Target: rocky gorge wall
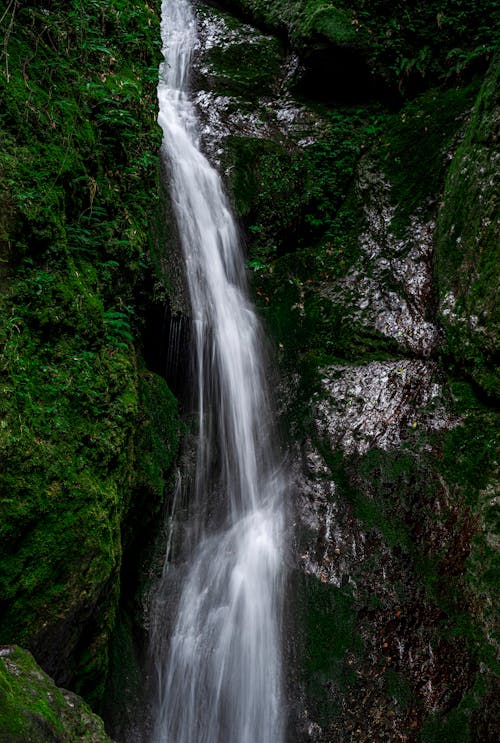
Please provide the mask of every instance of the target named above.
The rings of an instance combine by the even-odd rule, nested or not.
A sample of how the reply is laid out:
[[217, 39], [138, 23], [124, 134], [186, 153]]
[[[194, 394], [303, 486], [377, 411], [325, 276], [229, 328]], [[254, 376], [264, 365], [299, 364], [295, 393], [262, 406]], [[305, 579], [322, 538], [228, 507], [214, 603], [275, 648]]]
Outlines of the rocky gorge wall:
[[74, 698], [56, 690], [23, 652], [9, 649], [14, 643], [25, 646], [56, 682], [82, 694], [98, 709], [113, 702], [114, 689], [121, 699], [127, 684], [111, 685], [109, 666], [133, 667], [134, 612], [143, 556], [162, 517], [165, 483], [178, 446], [179, 426], [176, 401], [160, 374], [159, 355], [143, 321], [147, 313], [163, 312], [165, 290], [158, 247], [159, 227], [158, 149], [162, 137], [156, 123], [156, 89], [159, 58], [159, 6], [141, 2], [1, 2], [0, 123], [0, 354], [1, 400], [0, 455], [0, 637], [1, 651], [0, 740], [106, 740], [104, 732]]
[[[197, 4], [201, 44], [196, 60], [195, 85], [205, 150], [222, 169], [245, 237], [254, 296], [274, 346], [280, 381], [277, 404], [295, 486], [290, 496], [293, 563], [288, 628], [290, 740], [341, 743], [359, 741], [484, 742], [496, 740], [498, 504], [495, 488], [497, 284], [494, 269], [497, 253], [498, 64], [491, 53], [495, 45], [494, 3], [481, 10], [490, 23], [479, 23], [477, 10], [463, 3], [420, 4], [406, 17], [406, 3], [231, 0]], [[78, 692], [105, 714], [114, 738], [130, 742], [130, 719], [143, 685], [141, 659], [145, 641], [143, 598], [152, 568], [150, 544], [160, 517], [180, 431], [176, 402], [160, 373], [167, 365], [185, 379], [187, 313], [171, 224], [160, 224], [155, 90], [159, 57], [158, 4], [119, 2], [60, 3], [4, 3], [0, 14], [4, 43], [1, 65], [0, 252], [2, 362], [0, 603], [0, 740], [107, 740], [105, 733], [83, 702], [56, 688], [15, 643], [26, 646], [55, 681]], [[173, 329], [166, 359], [159, 347], [166, 302]]]
[[[221, 4], [244, 20], [201, 5], [202, 50], [198, 61], [197, 102], [203, 117], [207, 151], [222, 164], [247, 241], [255, 297], [275, 346], [282, 380], [278, 403], [296, 485], [293, 504], [296, 563], [288, 643], [294, 675], [290, 682], [291, 739], [329, 743], [349, 741], [494, 741], [498, 711], [496, 699], [497, 501], [495, 497], [496, 383], [497, 294], [498, 220], [496, 177], [498, 149], [498, 63], [491, 55], [487, 76], [479, 75], [473, 49], [461, 82], [443, 64], [445, 49], [429, 50], [428, 75], [409, 60], [402, 76], [366, 35], [374, 20], [365, 17], [365, 29], [341, 33], [348, 9], [324, 3], [269, 4], [249, 1]], [[361, 77], [359, 65], [351, 76], [353, 53], [372, 67], [372, 80]], [[311, 74], [329, 58], [331, 75], [310, 86]], [[396, 37], [399, 6], [378, 19], [385, 34], [391, 12]], [[394, 61], [406, 42], [402, 34], [387, 51]], [[262, 30], [243, 23], [254, 20]]]

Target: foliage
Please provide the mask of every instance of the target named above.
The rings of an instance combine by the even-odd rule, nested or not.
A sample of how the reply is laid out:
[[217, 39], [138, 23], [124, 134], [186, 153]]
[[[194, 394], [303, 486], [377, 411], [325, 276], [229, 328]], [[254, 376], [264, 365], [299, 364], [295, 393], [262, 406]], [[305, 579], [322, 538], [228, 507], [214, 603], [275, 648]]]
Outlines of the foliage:
[[492, 0], [486, 0], [480, 4], [470, 3], [464, 0], [420, 1], [410, 5], [402, 0], [390, 3], [385, 0], [356, 0], [348, 5], [353, 10], [353, 21], [361, 33], [365, 32], [370, 40], [370, 55], [372, 63], [388, 71], [402, 90], [413, 80], [440, 80], [458, 78], [477, 62], [488, 58], [494, 51], [500, 39], [500, 19], [498, 5]]
[[290, 0], [276, 0], [272, 4], [262, 0], [226, 0], [225, 4], [251, 14], [257, 21], [276, 29], [284, 29], [295, 46], [310, 53], [319, 40], [327, 40], [333, 45], [357, 47], [362, 55], [367, 56], [372, 70], [402, 91], [427, 88], [430, 82], [456, 81], [484, 66], [497, 47], [500, 40], [500, 11], [495, 0], [484, 0], [480, 3], [471, 3], [466, 0], [420, 0], [410, 5], [404, 0]]
[[[341, 209], [353, 183], [355, 170], [362, 152], [378, 135], [384, 119], [377, 107], [361, 109], [341, 108], [334, 111], [322, 111], [324, 116], [322, 136], [306, 147], [298, 148], [269, 140], [229, 137], [227, 144], [227, 161], [232, 174], [232, 188], [237, 212], [247, 226], [250, 234], [250, 266], [256, 269], [268, 266], [273, 259], [297, 249], [313, 249], [322, 253], [321, 259], [328, 263], [331, 255], [340, 251], [345, 269], [348, 264], [348, 255], [352, 246], [349, 239], [352, 226], [347, 213]], [[321, 244], [327, 246], [322, 252]]]
[[464, 139], [457, 151], [448, 171], [437, 226], [435, 264], [440, 302], [440, 319], [446, 331], [444, 350], [456, 366], [465, 367], [470, 375], [489, 395], [498, 397], [500, 389], [499, 385], [497, 352], [500, 323], [497, 300], [499, 289], [498, 271], [500, 235], [498, 219], [498, 175], [497, 158], [500, 111], [498, 105], [498, 89], [500, 77], [500, 58], [493, 61], [478, 95]]
[[[152, 381], [142, 367], [139, 355], [141, 320], [137, 303], [138, 287], [148, 269], [151, 228], [158, 197], [157, 156], [161, 133], [156, 123], [156, 88], [159, 39], [156, 11], [144, 1], [45, 2], [7, 3], [0, 13], [0, 30], [4, 39], [0, 64], [0, 255], [0, 384], [1, 404], [0, 445], [0, 589], [1, 599], [0, 642], [22, 642], [34, 650], [51, 672], [98, 701], [107, 671], [107, 641], [115, 619], [122, 554], [128, 535], [127, 521], [137, 492], [150, 499], [144, 511], [151, 515], [162, 506], [162, 474], [169, 466], [177, 445], [176, 406], [162, 380]], [[61, 653], [46, 652], [59, 643]]]

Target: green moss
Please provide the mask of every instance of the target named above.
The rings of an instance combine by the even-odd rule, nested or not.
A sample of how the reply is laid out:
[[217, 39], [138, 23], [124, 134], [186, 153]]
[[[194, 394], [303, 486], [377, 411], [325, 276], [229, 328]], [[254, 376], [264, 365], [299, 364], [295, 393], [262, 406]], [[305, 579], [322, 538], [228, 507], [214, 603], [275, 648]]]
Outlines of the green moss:
[[449, 711], [439, 712], [429, 715], [424, 724], [418, 739], [420, 743], [469, 743], [473, 741], [477, 743], [494, 739], [496, 735], [496, 722], [498, 718], [498, 698], [496, 682], [483, 675], [478, 674], [472, 687], [456, 707]]
[[[367, 576], [390, 554], [395, 564], [402, 559], [401, 581], [392, 587], [402, 603], [413, 602], [418, 595], [418, 606], [439, 607], [440, 621], [432, 626], [435, 644], [453, 647], [457, 642], [466, 648], [474, 666], [481, 667], [481, 672], [471, 674], [472, 689], [449, 710], [445, 709], [426, 718], [419, 741], [430, 743], [439, 740], [479, 741], [489, 739], [492, 716], [490, 704], [494, 704], [494, 676], [498, 671], [495, 648], [497, 625], [494, 608], [498, 605], [498, 553], [494, 546], [498, 529], [498, 509], [493, 500], [495, 468], [493, 439], [496, 429], [496, 414], [477, 400], [471, 388], [460, 381], [452, 386], [458, 410], [467, 415], [464, 422], [451, 430], [422, 436], [409, 444], [407, 451], [387, 452], [374, 449], [361, 458], [345, 458], [340, 451], [331, 453], [320, 447], [337, 486], [338, 497], [349, 501], [364, 530], [368, 531], [367, 543], [377, 544], [368, 533], [374, 529], [383, 545], [381, 553], [377, 547], [363, 563], [358, 579], [354, 571], [353, 579], [369, 586], [370, 595], [358, 594], [357, 602], [372, 604], [373, 586]], [[390, 695], [402, 710], [415, 703], [414, 692], [405, 676], [392, 671], [384, 675], [385, 694]], [[318, 652], [322, 652], [321, 639], [317, 640]], [[317, 688], [311, 688], [312, 699], [318, 692]]]
[[163, 499], [165, 484], [165, 474], [169, 469], [177, 452], [179, 441], [179, 422], [177, 406], [177, 401], [162, 378], [145, 370], [139, 376], [139, 402], [140, 416], [137, 421], [136, 440], [137, 463], [139, 468], [136, 474], [136, 487], [147, 489], [156, 500], [156, 504], [152, 510], [158, 509]]
[[473, 415], [468, 415], [463, 424], [453, 429], [446, 434], [439, 467], [447, 482], [456, 483], [462, 490], [467, 501], [473, 505], [477, 500], [477, 493], [486, 486], [491, 479], [493, 472], [492, 452], [495, 450], [498, 437], [498, 433], [496, 416], [486, 407], [475, 411]]
[[360, 35], [355, 23], [353, 23], [353, 16], [350, 10], [341, 9], [323, 0], [316, 0], [316, 3], [309, 3], [308, 10], [303, 26], [299, 24], [297, 31], [305, 36], [312, 36], [319, 35], [324, 37], [332, 43], [337, 45], [354, 44], [359, 44], [361, 40]]
[[[116, 729], [117, 725], [131, 729], [138, 713], [137, 705], [149, 703], [144, 697], [144, 672], [141, 661], [138, 655], [134, 624], [132, 618], [125, 612], [121, 611], [114, 628], [110, 646], [110, 672], [102, 706], [104, 710], [103, 715], [107, 723], [111, 723], [112, 729]], [[131, 720], [129, 715], [134, 716]]]
[[384, 675], [384, 682], [387, 694], [394, 699], [400, 709], [407, 709], [413, 701], [413, 693], [408, 681], [403, 674], [392, 669], [388, 669]]
[[305, 207], [310, 197], [310, 178], [303, 154], [299, 149], [289, 149], [283, 144], [262, 139], [229, 137], [226, 142], [227, 164], [231, 171], [231, 183], [237, 214], [244, 219], [252, 238], [250, 246], [250, 260], [263, 262], [278, 253], [289, 252], [295, 248], [298, 236], [303, 232]]
[[499, 244], [497, 189], [496, 184], [498, 173], [496, 157], [500, 109], [497, 103], [500, 61], [495, 59], [480, 91], [463, 142], [455, 154], [448, 173], [436, 234], [436, 273], [441, 304], [440, 317], [446, 335], [444, 351], [454, 359], [456, 364], [464, 366], [472, 378], [489, 394], [498, 395], [498, 371], [496, 359], [497, 341], [500, 324], [498, 313], [497, 297], [500, 289], [498, 280]]
[[175, 454], [178, 436], [176, 407], [164, 383], [143, 371], [139, 353], [141, 321], [138, 297], [147, 269], [158, 191], [157, 154], [161, 133], [156, 122], [156, 87], [159, 56], [158, 17], [148, 4], [112, 0], [104, 10], [100, 2], [10, 3], [0, 21], [6, 52], [0, 73], [0, 237], [2, 297], [0, 303], [0, 385], [1, 407], [0, 442], [0, 591], [2, 598], [0, 642], [23, 641], [52, 672], [97, 701], [103, 690], [108, 664], [107, 647], [120, 594], [120, 569], [134, 497], [149, 492], [148, 514], [160, 508], [163, 491], [161, 478]]
[[332, 47], [353, 46], [369, 59], [372, 70], [398, 90], [421, 88], [439, 81], [458, 78], [479, 67], [497, 48], [499, 39], [498, 8], [494, 0], [485, 0], [480, 7], [462, 0], [435, 0], [410, 6], [404, 2], [389, 3], [385, 0], [276, 0], [271, 3], [266, 0], [225, 0], [223, 5], [243, 13], [269, 28], [285, 33], [296, 48], [311, 53], [311, 43], [320, 41], [319, 50], [328, 42]]
[[324, 364], [336, 359], [355, 360], [384, 357], [395, 350], [395, 344], [354, 320], [354, 309], [347, 307], [348, 300], [331, 301], [328, 290], [331, 283], [345, 275], [359, 255], [359, 237], [364, 225], [363, 206], [359, 195], [353, 188], [355, 170], [364, 148], [381, 133], [382, 120], [379, 109], [359, 109], [346, 108], [325, 114], [323, 136], [315, 143], [303, 149], [286, 147], [281, 143], [255, 139], [227, 138], [227, 164], [231, 174], [231, 183], [236, 209], [247, 228], [249, 260], [257, 303], [286, 365], [295, 368], [305, 354], [313, 355]]
[[397, 207], [391, 228], [399, 234], [407, 227], [409, 217], [419, 209], [425, 208], [427, 202], [436, 198], [442, 189], [450, 152], [455, 145], [456, 136], [473, 102], [478, 86], [472, 85], [462, 89], [432, 90], [405, 104], [398, 114], [387, 118], [386, 128], [379, 141], [378, 150], [381, 160], [381, 169], [389, 177], [391, 184], [391, 201]]
[[278, 0], [271, 4], [263, 0], [236, 0], [232, 2], [226, 2], [225, 5], [236, 7], [253, 16], [257, 21], [275, 29], [286, 29], [291, 39], [297, 44], [301, 46], [314, 37], [322, 36], [333, 44], [349, 44], [360, 41], [359, 31], [353, 23], [353, 16], [350, 9], [341, 8], [342, 3], [334, 3], [323, 0]]
[[[479, 402], [472, 392], [472, 388], [461, 383], [454, 387], [455, 396], [465, 415], [464, 423], [445, 434], [442, 446], [438, 450], [441, 456], [433, 461], [433, 465], [453, 490], [456, 501], [464, 503], [464, 511], [473, 514], [476, 526], [470, 544], [463, 577], [470, 596], [470, 616], [463, 619], [462, 627], [476, 653], [488, 667], [495, 669], [496, 665], [490, 639], [497, 632], [494, 606], [498, 603], [500, 582], [499, 578], [500, 564], [498, 553], [495, 545], [499, 522], [499, 508], [494, 499], [496, 469], [495, 454], [498, 437], [498, 427], [497, 414]], [[455, 606], [455, 612], [459, 614], [459, 607]]]
[[423, 728], [421, 736], [421, 740], [426, 743], [467, 743], [471, 740], [470, 731], [469, 711], [463, 708], [454, 710], [446, 715], [435, 715], [426, 721]]
[[[324, 249], [322, 259], [326, 261], [334, 241], [333, 248], [346, 253], [346, 243], [353, 227], [348, 220], [357, 218], [356, 205], [353, 199], [349, 209], [342, 213], [342, 207], [349, 195], [354, 179], [355, 170], [363, 149], [376, 137], [381, 125], [380, 109], [372, 108], [340, 108], [335, 111], [318, 110], [322, 118], [322, 132], [311, 145], [301, 148], [292, 146], [288, 143], [258, 139], [229, 137], [226, 142], [227, 158], [226, 167], [231, 173], [231, 185], [237, 213], [244, 221], [251, 234], [250, 249], [251, 258], [263, 263], [274, 255], [291, 252], [297, 248], [307, 247], [321, 250], [320, 240], [331, 243]], [[348, 256], [339, 256], [345, 262]]]
[[106, 734], [101, 720], [91, 713], [90, 709], [78, 696], [57, 688], [52, 680], [37, 665], [29, 653], [17, 647], [5, 647], [0, 650], [0, 742], [5, 743], [62, 743], [69, 740], [90, 741], [94, 743], [106, 743], [110, 740]]
[[412, 456], [401, 451], [389, 452], [377, 449], [370, 450], [356, 462], [355, 470], [347, 464], [341, 452], [331, 452], [321, 443], [320, 448], [336, 482], [342, 487], [343, 494], [352, 505], [354, 514], [360, 521], [365, 529], [375, 529], [389, 548], [401, 550], [408, 554], [411, 550], [411, 540], [408, 525], [405, 521], [406, 512], [410, 505], [409, 496], [416, 478], [415, 474], [416, 466]]
[[277, 87], [283, 56], [283, 52], [280, 44], [276, 39], [261, 37], [258, 41], [229, 44], [223, 47], [213, 47], [207, 52], [206, 59], [211, 66], [214, 78], [211, 87], [218, 95], [230, 95], [252, 100], [256, 96], [261, 97], [271, 95]]
[[392, 343], [375, 330], [363, 327], [355, 317], [355, 309], [339, 301], [333, 301], [324, 290], [322, 276], [328, 276], [328, 281], [336, 274], [344, 275], [349, 258], [348, 251], [336, 251], [331, 243], [325, 243], [323, 249], [298, 251], [275, 261], [270, 267], [256, 271], [254, 275], [254, 287], [259, 308], [270, 333], [281, 352], [284, 365], [293, 369], [305, 355], [316, 358], [318, 364], [326, 364], [346, 360], [357, 363], [382, 357], [387, 358], [396, 348]]
[[304, 576], [299, 591], [299, 601], [300, 623], [303, 628], [303, 673], [308, 697], [308, 701], [311, 705], [310, 716], [323, 725], [339, 712], [339, 700], [332, 690], [332, 682], [339, 685], [344, 692], [354, 680], [351, 676], [344, 662], [348, 650], [359, 649], [359, 640], [355, 632], [356, 615], [353, 605], [352, 592], [350, 587], [337, 588], [321, 582], [313, 576]]

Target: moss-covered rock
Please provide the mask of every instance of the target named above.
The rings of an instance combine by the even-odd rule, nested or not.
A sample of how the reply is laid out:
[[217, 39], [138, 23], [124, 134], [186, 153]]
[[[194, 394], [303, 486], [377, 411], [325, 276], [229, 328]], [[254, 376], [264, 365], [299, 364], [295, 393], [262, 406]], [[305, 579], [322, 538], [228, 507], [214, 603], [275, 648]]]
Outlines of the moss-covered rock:
[[235, 96], [240, 99], [240, 108], [247, 105], [246, 101], [261, 97], [270, 97], [279, 88], [284, 51], [278, 39], [272, 36], [260, 34], [252, 27], [239, 23], [226, 14], [202, 7], [199, 12], [203, 23], [201, 33], [209, 32], [209, 46], [204, 55], [202, 71], [199, 75], [199, 84], [207, 83], [212, 93], [220, 95]]
[[[283, 136], [233, 136], [225, 139], [225, 161], [236, 208], [246, 232], [256, 301], [277, 348], [282, 376], [283, 427], [296, 454], [294, 474], [297, 485], [298, 566], [293, 602], [298, 658], [297, 726], [300, 741], [440, 740], [474, 741], [491, 736], [494, 715], [496, 626], [491, 609], [497, 602], [497, 561], [494, 441], [497, 415], [475, 397], [474, 389], [455, 378], [457, 369], [437, 362], [438, 339], [433, 264], [436, 219], [454, 151], [459, 145], [480, 85], [477, 80], [458, 88], [434, 88], [403, 104], [398, 113], [381, 105], [315, 107], [322, 124], [299, 143]], [[243, 3], [269, 25], [286, 26], [278, 4]], [[384, 22], [395, 12], [387, 7]], [[289, 19], [299, 7], [292, 4]]]
[[[329, 401], [316, 393], [318, 440], [304, 442], [297, 480], [301, 569], [310, 577], [297, 580], [298, 632], [302, 647], [302, 681], [305, 695], [299, 725], [306, 740], [329, 741], [388, 739], [418, 734], [421, 741], [448, 740], [477, 741], [476, 729], [489, 730], [495, 715], [494, 707], [496, 631], [491, 611], [498, 601], [497, 555], [491, 541], [497, 517], [490, 490], [495, 480], [494, 444], [496, 415], [472, 396], [470, 388], [455, 388], [453, 398], [447, 389], [434, 390], [435, 401], [421, 400], [419, 386], [425, 387], [425, 373], [393, 397], [393, 407], [372, 396], [378, 387], [379, 368], [399, 369], [395, 361], [322, 371], [331, 386]], [[424, 362], [404, 361], [399, 368], [406, 376], [413, 365]], [[377, 430], [369, 428], [386, 414], [391, 418]], [[356, 383], [365, 370], [367, 387]], [[435, 381], [441, 374], [434, 364]], [[332, 428], [325, 434], [325, 420]], [[348, 380], [342, 388], [342, 373]]]
[[498, 272], [500, 236], [498, 202], [498, 184], [500, 108], [498, 102], [500, 58], [493, 62], [479, 94], [463, 141], [455, 153], [448, 173], [437, 226], [436, 253], [436, 270], [440, 305], [439, 316], [445, 332], [445, 350], [488, 393], [498, 396], [500, 391], [496, 356], [500, 323], [498, 303], [500, 288]]
[[54, 1], [8, 4], [0, 19], [7, 60], [1, 71], [0, 235], [2, 296], [0, 302], [1, 369], [0, 482], [0, 642], [25, 644], [56, 681], [85, 694], [97, 704], [102, 696], [108, 668], [108, 645], [120, 599], [123, 556], [131, 547], [133, 529], [146, 530], [163, 502], [164, 476], [175, 454], [178, 439], [176, 405], [164, 381], [146, 369], [140, 353], [144, 301], [141, 287], [153, 283], [150, 256], [154, 221], [158, 218], [158, 150], [161, 134], [156, 122], [156, 87], [159, 52], [159, 18], [146, 2], [71, 3]]
[[252, 16], [254, 20], [276, 29], [286, 29], [292, 39], [302, 44], [313, 37], [321, 37], [335, 44], [352, 44], [358, 42], [358, 31], [351, 12], [342, 7], [342, 3], [334, 3], [323, 0], [293, 0], [289, 2], [281, 0], [271, 3], [260, 0], [236, 0], [224, 3]]
[[15, 646], [0, 646], [0, 742], [5, 743], [65, 743], [71, 741], [80, 741], [90, 743], [111, 743], [111, 739], [106, 734], [103, 723], [80, 697], [68, 691], [58, 688], [50, 677], [39, 668], [30, 653]]
[[[257, 0], [223, 0], [223, 6], [285, 36], [303, 57], [313, 74], [307, 77], [309, 91], [322, 95], [357, 95], [358, 100], [365, 100], [367, 95], [380, 92], [380, 85], [373, 87], [373, 80], [383, 81], [394, 91], [423, 91], [431, 82], [469, 75], [484, 67], [499, 42], [498, 9], [494, 0], [486, 0], [479, 8], [464, 1], [450, 0], [414, 4], [411, 8], [404, 2], [389, 3], [384, 0]], [[348, 90], [351, 84], [358, 85], [358, 91]], [[315, 76], [321, 77], [320, 85], [316, 84]]]

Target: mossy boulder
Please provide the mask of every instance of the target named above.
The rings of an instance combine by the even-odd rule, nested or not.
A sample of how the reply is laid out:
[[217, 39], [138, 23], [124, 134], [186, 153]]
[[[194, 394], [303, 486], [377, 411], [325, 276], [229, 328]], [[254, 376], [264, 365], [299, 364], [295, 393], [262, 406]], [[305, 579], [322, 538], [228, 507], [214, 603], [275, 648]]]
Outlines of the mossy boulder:
[[106, 735], [103, 722], [94, 714], [83, 700], [73, 693], [57, 687], [54, 682], [36, 663], [30, 653], [16, 646], [0, 646], [0, 742], [5, 743], [68, 743], [72, 741], [80, 741], [88, 743], [111, 743], [111, 739]]
[[210, 43], [203, 56], [202, 70], [198, 70], [197, 86], [208, 87], [211, 92], [218, 95], [233, 96], [239, 99], [239, 108], [248, 108], [248, 102], [260, 97], [271, 97], [279, 87], [284, 53], [283, 45], [276, 37], [260, 33], [254, 28], [238, 21], [229, 15], [218, 10], [201, 6], [198, 11], [202, 24], [202, 36], [206, 31], [205, 25], [210, 29]]
[[277, 0], [271, 3], [260, 0], [237, 0], [223, 3], [251, 17], [258, 22], [276, 30], [285, 29], [292, 40], [302, 45], [313, 38], [321, 38], [337, 45], [347, 45], [359, 43], [358, 32], [350, 10], [342, 7], [342, 3], [333, 3], [326, 0]]
[[298, 88], [305, 96], [323, 99], [363, 99], [372, 92], [373, 80], [366, 63], [369, 38], [357, 21], [351, 8], [320, 0], [284, 2], [280, 0], [271, 4], [257, 0], [239, 0], [223, 3], [232, 11], [237, 10], [246, 17], [286, 38], [289, 44], [299, 53], [303, 66], [302, 73], [296, 81]]

